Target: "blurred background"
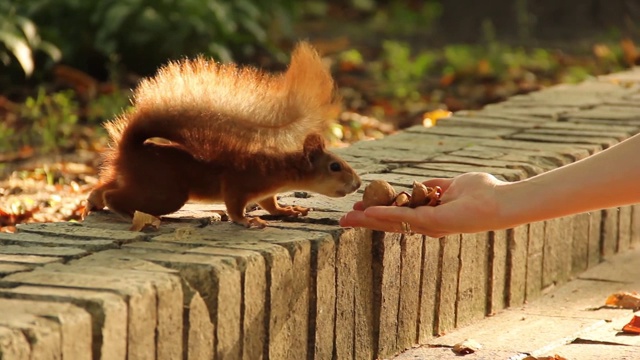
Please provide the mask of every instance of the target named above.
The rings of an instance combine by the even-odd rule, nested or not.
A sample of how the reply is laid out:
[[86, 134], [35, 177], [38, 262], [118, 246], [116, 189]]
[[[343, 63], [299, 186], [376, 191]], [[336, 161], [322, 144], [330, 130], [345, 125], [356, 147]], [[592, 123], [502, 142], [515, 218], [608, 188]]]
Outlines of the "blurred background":
[[573, 83], [640, 64], [640, 1], [636, 0], [428, 0], [351, 0], [347, 1], [243, 0], [233, 1], [215, 0], [0, 0], [0, 231], [15, 231], [15, 224], [26, 221], [74, 220], [80, 217], [87, 191], [96, 183], [100, 152], [108, 144], [101, 123], [130, 107], [130, 91], [142, 77], [151, 75], [166, 61], [203, 54], [222, 62], [232, 61], [278, 72], [286, 67], [290, 50], [299, 39], [309, 40], [319, 50], [331, 68], [344, 101], [344, 109], [327, 130], [327, 139], [335, 146], [345, 146], [356, 141], [379, 138], [411, 125], [431, 126], [454, 110], [480, 108], [484, 105], [560, 83]]

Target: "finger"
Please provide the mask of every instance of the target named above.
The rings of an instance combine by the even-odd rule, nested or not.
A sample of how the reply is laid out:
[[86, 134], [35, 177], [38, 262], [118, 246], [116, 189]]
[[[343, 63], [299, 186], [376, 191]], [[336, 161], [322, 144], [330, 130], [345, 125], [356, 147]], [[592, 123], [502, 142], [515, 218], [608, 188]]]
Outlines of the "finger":
[[423, 182], [424, 185], [428, 187], [432, 187], [439, 186], [443, 191], [444, 192], [448, 189], [453, 181], [453, 179], [449, 178], [433, 178], [435, 179], [430, 179]]
[[404, 231], [402, 223], [376, 219], [374, 218], [368, 217], [361, 211], [352, 211], [345, 214], [339, 221], [340, 226], [345, 227], [362, 227], [387, 232], [395, 232], [400, 233]]
[[416, 210], [408, 207], [386, 206], [373, 206], [375, 207], [370, 207], [364, 210], [364, 215], [378, 220], [382, 220], [399, 223], [403, 222], [414, 223], [418, 223], [422, 221], [428, 221], [425, 217], [425, 209], [428, 216], [434, 208], [425, 206], [421, 208], [420, 218], [418, 218], [418, 214]]
[[353, 210], [356, 210], [360, 211], [364, 210], [364, 203], [361, 201], [357, 201], [359, 202], [354, 203], [353, 208]]

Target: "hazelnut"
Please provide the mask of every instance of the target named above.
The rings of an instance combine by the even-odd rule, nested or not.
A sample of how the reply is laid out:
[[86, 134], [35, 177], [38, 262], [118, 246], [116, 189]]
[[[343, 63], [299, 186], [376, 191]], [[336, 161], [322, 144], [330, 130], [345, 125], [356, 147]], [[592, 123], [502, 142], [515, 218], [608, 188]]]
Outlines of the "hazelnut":
[[393, 205], [400, 207], [409, 205], [411, 200], [411, 195], [404, 191], [397, 195], [393, 202]]
[[414, 181], [413, 184], [411, 200], [409, 203], [409, 207], [414, 208], [425, 205], [427, 202], [428, 198], [427, 196], [428, 190], [426, 186], [420, 182]]
[[387, 182], [383, 180], [374, 180], [366, 186], [364, 190], [363, 197], [363, 203], [365, 208], [372, 206], [386, 206], [391, 205], [397, 195], [393, 187]]

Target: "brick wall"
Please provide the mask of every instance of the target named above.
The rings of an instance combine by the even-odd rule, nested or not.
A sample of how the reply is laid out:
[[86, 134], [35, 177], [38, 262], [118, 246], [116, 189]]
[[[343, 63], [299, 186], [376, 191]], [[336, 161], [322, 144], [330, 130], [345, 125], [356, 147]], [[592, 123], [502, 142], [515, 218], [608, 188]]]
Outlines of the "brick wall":
[[[126, 231], [128, 225], [105, 213], [92, 214], [84, 223], [29, 224], [20, 226], [18, 234], [0, 234], [0, 358], [5, 359], [180, 359], [363, 359], [387, 356], [510, 306], [518, 306], [600, 262], [605, 257], [640, 244], [640, 206], [633, 206], [606, 210], [521, 226], [503, 231], [453, 236], [439, 239], [339, 228], [336, 221], [362, 194], [336, 200], [323, 197], [297, 198], [289, 194], [280, 199], [283, 203], [313, 206], [315, 210], [306, 218], [291, 222], [273, 221], [271, 228], [247, 230], [229, 223], [209, 223], [208, 206], [190, 207], [175, 214], [157, 232], [137, 233]], [[640, 69], [578, 84], [559, 86], [487, 107], [481, 111], [460, 112], [431, 129], [416, 127], [376, 142], [362, 142], [340, 152], [361, 173], [364, 180], [385, 179], [399, 189], [423, 178], [452, 176], [469, 171], [486, 171], [506, 180], [518, 180], [573, 162], [614, 144], [640, 131]]]

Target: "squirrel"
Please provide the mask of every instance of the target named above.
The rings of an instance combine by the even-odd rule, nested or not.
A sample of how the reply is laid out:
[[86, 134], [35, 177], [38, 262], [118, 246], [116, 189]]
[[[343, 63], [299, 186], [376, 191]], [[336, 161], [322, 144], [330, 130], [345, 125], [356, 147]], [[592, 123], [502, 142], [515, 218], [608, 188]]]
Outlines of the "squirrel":
[[357, 190], [361, 184], [359, 176], [344, 160], [327, 150], [323, 135], [332, 114], [337, 115], [339, 100], [335, 93], [333, 78], [314, 48], [305, 41], [295, 46], [290, 64], [285, 72], [274, 74], [251, 67], [229, 63], [223, 64], [201, 57], [170, 62], [159, 69], [153, 77], [143, 79], [133, 91], [133, 108], [105, 124], [111, 143], [110, 148], [104, 153], [98, 186], [88, 196], [85, 213], [106, 208], [130, 219], [137, 210], [157, 217], [177, 211], [188, 201], [225, 202], [230, 221], [250, 227], [264, 227], [268, 223], [258, 217], [247, 217], [245, 211], [247, 204], [256, 203], [270, 214], [289, 216], [307, 215], [310, 209], [298, 206], [280, 206], [275, 196], [281, 192], [295, 190], [310, 191], [332, 197], [342, 197]]

